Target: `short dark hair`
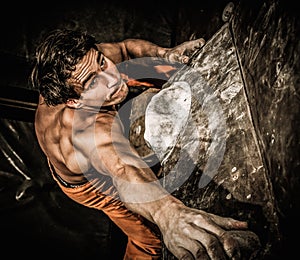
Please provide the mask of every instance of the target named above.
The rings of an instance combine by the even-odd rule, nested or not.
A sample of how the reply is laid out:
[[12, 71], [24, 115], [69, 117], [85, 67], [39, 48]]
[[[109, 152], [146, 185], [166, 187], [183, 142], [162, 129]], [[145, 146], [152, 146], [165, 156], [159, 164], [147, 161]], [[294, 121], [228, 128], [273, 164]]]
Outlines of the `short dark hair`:
[[33, 66], [30, 79], [34, 88], [38, 89], [40, 93], [44, 98], [47, 105], [52, 106], [59, 104], [66, 103], [69, 98], [79, 98], [80, 94], [66, 81], [71, 77], [71, 72], [75, 70], [75, 66], [84, 55], [92, 48], [96, 48], [96, 41], [94, 37], [85, 32], [76, 30], [64, 29], [55, 29], [46, 35], [36, 48], [35, 60]]

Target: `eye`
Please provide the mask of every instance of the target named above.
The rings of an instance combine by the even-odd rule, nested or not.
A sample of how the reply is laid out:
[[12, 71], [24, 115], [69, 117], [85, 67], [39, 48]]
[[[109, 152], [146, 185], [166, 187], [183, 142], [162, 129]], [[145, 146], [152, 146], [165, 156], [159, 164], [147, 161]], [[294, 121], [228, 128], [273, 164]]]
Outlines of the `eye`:
[[95, 87], [96, 85], [97, 87], [98, 79], [100, 77], [97, 76], [96, 75], [88, 86], [89, 89], [91, 89]]
[[107, 65], [106, 61], [104, 57], [103, 56], [100, 60], [100, 67], [102, 71], [105, 70]]

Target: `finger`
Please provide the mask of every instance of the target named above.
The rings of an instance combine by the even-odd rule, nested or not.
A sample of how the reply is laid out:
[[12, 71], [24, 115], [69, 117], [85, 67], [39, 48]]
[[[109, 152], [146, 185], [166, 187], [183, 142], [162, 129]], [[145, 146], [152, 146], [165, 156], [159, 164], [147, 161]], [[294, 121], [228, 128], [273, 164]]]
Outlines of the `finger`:
[[199, 38], [198, 40], [199, 48], [201, 48], [205, 45], [206, 41], [202, 38]]
[[204, 246], [199, 242], [195, 240], [194, 240], [189, 243], [188, 249], [191, 253], [193, 255], [194, 259], [208, 260], [210, 259]]
[[167, 54], [167, 57], [166, 57], [168, 61], [172, 63], [179, 62], [180, 60], [179, 59], [179, 55], [180, 54], [176, 53], [171, 52], [168, 56]]
[[186, 252], [186, 254], [181, 257], [178, 257], [178, 259], [183, 260], [194, 260], [194, 258], [192, 254], [188, 252]]
[[[212, 257], [218, 257], [219, 254], [221, 254], [220, 249], [220, 245], [216, 244], [218, 243], [222, 244], [222, 253], [223, 249], [227, 255], [231, 258], [232, 257], [240, 254], [238, 242], [228, 233], [218, 225], [215, 224], [218, 222], [214, 222], [214, 219], [221, 221], [225, 220], [226, 224], [227, 221], [235, 223], [235, 220], [230, 218], [216, 218], [216, 216], [212, 214], [207, 214], [206, 217], [202, 216], [195, 219], [194, 224], [201, 228], [205, 226], [205, 230], [200, 228], [199, 232], [204, 232], [208, 235], [203, 234], [200, 241], [205, 247], [208, 253]], [[228, 224], [229, 226], [232, 224]]]
[[[209, 213], [205, 212], [200, 212], [202, 213], [194, 217], [193, 224], [201, 231], [206, 233], [208, 235], [202, 234], [201, 240], [199, 240], [205, 247], [209, 255], [213, 255], [215, 252], [208, 251], [216, 245], [213, 238], [209, 236], [209, 234], [213, 236], [223, 247], [222, 251], [228, 255], [230, 257], [240, 254], [239, 245], [237, 240], [228, 232], [222, 227], [224, 227], [228, 229], [232, 229], [238, 227], [241, 229], [247, 227], [247, 223], [242, 221], [238, 221], [234, 219], [230, 218], [226, 218]], [[217, 254], [219, 253], [217, 250]]]
[[238, 241], [233, 238], [230, 234], [230, 233], [225, 232], [220, 238], [221, 243], [222, 242], [224, 250], [229, 257], [235, 259], [239, 259], [241, 255], [240, 249]]
[[206, 41], [202, 38], [201, 38], [187, 42], [186, 48], [191, 50], [195, 50], [201, 48], [205, 45]]
[[[205, 249], [205, 255], [208, 256], [209, 259], [214, 260], [226, 260], [225, 253], [221, 244], [216, 237], [211, 234], [208, 233], [203, 230], [201, 230], [200, 233], [202, 233], [202, 234], [198, 236], [198, 240], [202, 242], [201, 243]], [[204, 252], [200, 250], [197, 253], [197, 255], [203, 255]], [[195, 258], [198, 259], [203, 259], [201, 258]]]
[[[215, 249], [217, 241], [221, 244], [223, 249], [228, 257], [232, 258], [234, 256], [238, 256], [240, 255], [240, 251], [238, 241], [234, 239], [231, 235], [221, 228], [215, 225], [212, 225], [208, 224], [207, 229], [210, 232], [215, 235], [215, 236], [207, 238], [208, 242], [204, 241], [206, 243], [205, 246], [208, 252], [208, 254], [214, 256], [216, 252], [217, 256], [218, 256], [219, 252], [219, 248]], [[214, 238], [216, 238], [216, 242]]]
[[241, 221], [233, 219], [234, 218], [224, 217], [219, 216], [209, 213], [207, 213], [214, 222], [218, 225], [225, 229], [231, 230], [232, 229], [247, 229], [248, 227], [248, 223], [245, 221]]
[[[207, 219], [205, 230], [215, 235], [218, 242], [222, 244], [223, 250], [225, 251], [226, 255], [230, 257], [231, 258], [234, 256], [238, 256], [240, 255], [240, 251], [238, 241], [228, 232], [227, 232], [213, 222], [209, 219]], [[217, 243], [213, 237], [211, 237], [207, 236], [206, 240], [202, 241], [201, 241], [203, 245], [205, 242], [205, 247], [208, 252], [208, 254], [214, 256], [214, 250], [216, 250], [216, 253], [219, 254], [219, 248], [215, 249]], [[226, 218], [227, 221], [233, 221], [235, 224], [235, 220], [230, 218]]]
[[205, 39], [201, 38], [199, 39], [201, 47], [203, 47], [204, 46], [206, 42]]
[[189, 237], [191, 232], [186, 229], [185, 229], [184, 233], [188, 232], [187, 233], [188, 237], [182, 237], [177, 240], [176, 243], [168, 244], [166, 244], [167, 248], [171, 251], [173, 255], [179, 259], [193, 259], [191, 260], [197, 259], [206, 260], [210, 260], [205, 248], [197, 239], [192, 239]]
[[203, 229], [196, 226], [191, 226], [187, 228], [183, 231], [188, 235], [188, 237], [195, 240], [187, 240], [186, 244], [184, 244], [185, 248], [187, 248], [196, 258], [197, 259], [203, 259], [198, 256], [205, 256], [205, 255], [210, 258], [208, 259], [215, 260], [219, 260], [226, 259], [222, 244], [220, 242], [217, 237], [208, 232], [207, 232]]
[[187, 250], [184, 247], [178, 246], [171, 251], [173, 255], [177, 258], [181, 260], [194, 260], [194, 258], [192, 254]]
[[183, 63], [188, 63], [188, 62], [190, 58], [187, 56], [181, 56], [180, 58], [180, 62]]
[[205, 40], [202, 38], [188, 42], [186, 42], [184, 49], [184, 53], [185, 55], [181, 57], [187, 57], [182, 60], [183, 63], [188, 63], [189, 59], [189, 55], [190, 56], [197, 50], [201, 49], [205, 44]]
[[185, 251], [184, 257], [191, 256], [192, 256], [192, 260], [193, 259], [209, 260], [210, 259], [204, 246], [196, 239], [186, 239], [182, 245], [183, 250], [182, 253], [184, 253]]

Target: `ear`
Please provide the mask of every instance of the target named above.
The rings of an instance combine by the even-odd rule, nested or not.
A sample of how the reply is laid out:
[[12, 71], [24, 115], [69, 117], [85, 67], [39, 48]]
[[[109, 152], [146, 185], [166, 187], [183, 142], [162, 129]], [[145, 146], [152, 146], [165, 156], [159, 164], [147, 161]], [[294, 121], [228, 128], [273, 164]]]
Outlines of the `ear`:
[[66, 103], [68, 107], [73, 108], [79, 108], [81, 104], [78, 99], [68, 99]]

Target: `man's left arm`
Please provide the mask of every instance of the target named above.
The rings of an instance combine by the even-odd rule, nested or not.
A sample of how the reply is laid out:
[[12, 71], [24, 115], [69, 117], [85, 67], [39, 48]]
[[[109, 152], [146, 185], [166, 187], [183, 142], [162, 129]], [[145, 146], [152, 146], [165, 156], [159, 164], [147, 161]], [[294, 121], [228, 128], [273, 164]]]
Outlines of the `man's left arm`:
[[152, 57], [165, 58], [170, 62], [174, 62], [187, 63], [189, 59], [189, 55], [197, 49], [204, 47], [205, 41], [203, 38], [200, 38], [195, 40], [186, 41], [172, 48], [163, 47], [149, 41], [140, 39], [127, 39], [123, 41], [114, 43], [101, 43], [97, 45], [98, 49], [103, 52], [103, 54], [109, 58], [117, 64], [123, 61], [135, 58], [148, 57]]

